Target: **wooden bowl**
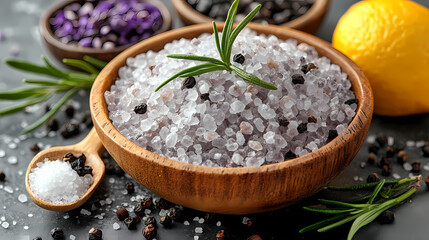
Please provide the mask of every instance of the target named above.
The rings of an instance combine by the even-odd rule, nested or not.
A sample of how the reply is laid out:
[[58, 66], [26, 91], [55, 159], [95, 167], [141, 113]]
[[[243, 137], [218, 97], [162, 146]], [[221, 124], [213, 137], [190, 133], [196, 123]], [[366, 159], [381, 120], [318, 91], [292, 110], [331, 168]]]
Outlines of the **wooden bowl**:
[[[74, 2], [85, 2], [82, 0], [67, 0], [59, 2], [48, 9], [45, 14], [41, 18], [39, 24], [39, 28], [44, 44], [52, 55], [61, 63], [63, 58], [83, 59], [83, 56], [87, 55], [104, 61], [109, 61], [121, 52], [133, 45], [134, 43], [129, 44], [113, 48], [108, 50], [91, 48], [77, 46], [75, 45], [62, 43], [53, 33], [50, 26], [49, 19], [53, 17], [57, 11]], [[172, 20], [171, 15], [167, 7], [159, 0], [143, 0], [153, 5], [159, 9], [163, 18], [163, 26], [155, 34], [161, 33], [171, 29], [171, 24]]]
[[126, 64], [127, 58], [132, 57], [149, 50], [158, 51], [162, 49], [165, 44], [181, 38], [194, 38], [203, 33], [213, 33], [212, 25], [208, 23], [183, 28], [166, 32], [139, 43], [123, 52], [111, 61], [99, 74], [92, 88], [90, 96], [90, 108], [95, 128], [103, 144], [119, 165], [133, 178], [148, 189], [159, 196], [177, 204], [203, 211], [231, 214], [246, 214], [273, 210], [293, 204], [314, 194], [325, 186], [347, 167], [357, 153], [367, 134], [372, 116], [373, 108], [373, 95], [368, 81], [364, 75], [352, 61], [340, 52], [332, 48], [330, 44], [311, 35], [298, 31], [275, 26], [252, 23], [247, 26], [261, 34], [272, 34], [282, 39], [294, 38], [315, 47], [320, 56], [326, 56], [335, 64], [339, 65], [348, 76], [352, 84], [352, 88], [359, 102], [356, 114], [347, 129], [329, 143], [315, 151], [294, 159], [279, 163], [255, 167], [224, 168], [220, 167], [208, 167], [184, 163], [160, 156], [138, 146], [123, 136], [112, 124], [109, 118], [104, 93], [111, 88], [118, 76], [118, 70]]
[[[315, 0], [313, 5], [306, 13], [299, 17], [293, 20], [280, 25], [279, 26], [291, 28], [307, 32], [313, 34], [317, 31], [322, 22], [324, 17], [328, 11], [330, 0]], [[196, 10], [189, 4], [184, 0], [171, 0], [174, 7], [179, 16], [184, 23], [188, 25], [211, 22], [213, 21], [213, 19], [201, 13]]]

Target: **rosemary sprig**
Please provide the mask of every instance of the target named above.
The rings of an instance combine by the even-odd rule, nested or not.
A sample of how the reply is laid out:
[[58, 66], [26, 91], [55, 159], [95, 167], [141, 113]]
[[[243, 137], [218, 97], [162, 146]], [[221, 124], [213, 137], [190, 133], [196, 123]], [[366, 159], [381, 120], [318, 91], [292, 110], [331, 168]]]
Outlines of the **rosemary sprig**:
[[237, 10], [239, 0], [235, 0], [230, 7], [224, 26], [221, 39], [219, 41], [218, 30], [215, 22], [213, 20], [213, 28], [217, 50], [218, 50], [221, 60], [209, 57], [191, 55], [181, 54], [176, 54], [166, 55], [170, 58], [190, 60], [205, 62], [207, 62], [202, 64], [185, 69], [173, 75], [158, 86], [155, 90], [155, 92], [157, 91], [165, 85], [176, 78], [182, 78], [194, 76], [214, 71], [225, 70], [230, 72], [233, 71], [241, 78], [256, 85], [272, 90], [277, 90], [277, 87], [270, 84], [234, 65], [232, 65], [230, 61], [232, 48], [234, 42], [238, 35], [243, 29], [254, 17], [261, 8], [260, 4], [253, 9], [237, 26], [233, 31], [234, 20]]
[[[304, 207], [305, 210], [324, 213], [333, 216], [329, 218], [315, 223], [303, 228], [298, 232], [302, 233], [313, 230], [317, 230], [319, 232], [325, 232], [349, 222], [353, 221], [347, 239], [351, 240], [357, 231], [362, 227], [370, 223], [374, 220], [384, 211], [402, 202], [415, 193], [420, 186], [421, 179], [421, 175], [414, 177], [410, 177], [389, 181], [383, 180], [377, 183], [365, 184], [357, 185], [349, 187], [328, 187], [329, 189], [342, 190], [356, 190], [372, 188], [375, 189], [372, 192], [364, 197], [357, 199], [351, 201], [354, 202], [368, 201], [365, 203], [361, 203], [357, 204], [353, 203], [323, 199], [319, 199], [320, 205]], [[382, 192], [382, 190], [386, 185], [390, 185], [390, 187]], [[408, 188], [405, 192], [397, 196], [398, 193], [403, 191]]]
[[0, 110], [0, 116], [17, 112], [22, 110], [29, 106], [43, 102], [51, 98], [56, 93], [67, 91], [61, 99], [54, 105], [50, 111], [45, 114], [38, 120], [24, 129], [23, 133], [31, 132], [42, 125], [52, 117], [69, 98], [73, 96], [79, 89], [90, 89], [95, 79], [99, 72], [107, 63], [85, 55], [84, 60], [70, 59], [63, 59], [63, 63], [81, 70], [81, 71], [62, 70], [55, 67], [46, 57], [42, 56], [45, 65], [40, 65], [25, 61], [13, 59], [9, 59], [5, 61], [6, 64], [15, 69], [31, 73], [47, 76], [54, 79], [24, 79], [23, 81], [34, 86], [18, 89], [11, 90], [7, 92], [0, 92], [0, 100], [27, 100], [14, 106]]

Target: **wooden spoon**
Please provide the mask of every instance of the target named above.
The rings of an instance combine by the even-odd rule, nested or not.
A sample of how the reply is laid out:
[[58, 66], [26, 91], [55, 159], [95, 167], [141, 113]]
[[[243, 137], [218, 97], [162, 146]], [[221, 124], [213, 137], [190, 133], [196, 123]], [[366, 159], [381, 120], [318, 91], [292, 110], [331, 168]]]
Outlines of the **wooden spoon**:
[[[54, 147], [41, 151], [33, 158], [28, 167], [25, 181], [26, 185], [26, 189], [30, 197], [35, 204], [45, 209], [55, 211], [68, 211], [77, 208], [87, 201], [96, 189], [101, 181], [105, 173], [105, 166], [100, 156], [104, 151], [105, 149], [94, 128], [93, 128], [85, 138], [80, 142], [74, 145]], [[43, 162], [46, 158], [52, 161], [63, 158], [64, 154], [71, 152], [76, 155], [81, 153], [85, 154], [86, 158], [85, 166], [91, 166], [93, 170], [93, 182], [85, 194], [77, 201], [65, 204], [53, 204], [37, 197], [31, 190], [29, 182], [29, 175], [32, 169], [36, 167], [38, 162]]]

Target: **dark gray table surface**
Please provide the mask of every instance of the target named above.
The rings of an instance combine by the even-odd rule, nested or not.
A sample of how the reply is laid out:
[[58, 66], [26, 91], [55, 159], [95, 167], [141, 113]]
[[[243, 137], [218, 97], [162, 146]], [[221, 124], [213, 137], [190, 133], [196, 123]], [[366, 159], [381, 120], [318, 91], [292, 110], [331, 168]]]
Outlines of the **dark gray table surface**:
[[[0, 118], [0, 167], [7, 175], [6, 182], [0, 182], [0, 222], [7, 222], [11, 225], [6, 229], [0, 226], [0, 239], [32, 239], [37, 236], [50, 240], [49, 231], [55, 227], [63, 228], [67, 239], [72, 239], [71, 234], [78, 239], [88, 239], [88, 231], [92, 226], [102, 229], [105, 240], [122, 239], [143, 239], [141, 232], [143, 224], [139, 224], [138, 230], [130, 231], [115, 218], [114, 210], [120, 205], [132, 206], [137, 203], [131, 197], [152, 195], [143, 187], [139, 185], [133, 195], [123, 195], [124, 183], [131, 180], [127, 177], [106, 176], [97, 191], [83, 207], [91, 212], [90, 216], [80, 214], [79, 210], [66, 213], [49, 211], [39, 208], [28, 198], [28, 202], [17, 201], [20, 194], [27, 196], [24, 183], [24, 174], [33, 154], [28, 147], [37, 142], [45, 147], [73, 144], [81, 140], [90, 129], [85, 130], [77, 137], [65, 140], [58, 135], [45, 136], [44, 127], [26, 136], [19, 135], [23, 126], [32, 122], [43, 113], [43, 104], [29, 113], [20, 113]], [[171, 229], [159, 228], [157, 240], [193, 239], [196, 234], [200, 239], [215, 239], [216, 232], [223, 228], [230, 239], [246, 239], [253, 234], [259, 234], [265, 239], [345, 239], [349, 227], [343, 227], [325, 234], [298, 234], [297, 230], [316, 221], [315, 215], [302, 211], [302, 205], [313, 203], [316, 197], [336, 197], [334, 192], [321, 191], [318, 196], [291, 207], [268, 213], [242, 216], [217, 215], [217, 220], [211, 223], [198, 223], [192, 220], [196, 216], [203, 217], [204, 213], [189, 210], [189, 225], [175, 223]], [[11, 48], [21, 49], [19, 58], [40, 62], [40, 54], [48, 55], [40, 41], [37, 26], [40, 15], [54, 1], [44, 0], [8, 0], [0, 2], [0, 31], [6, 34], [6, 40], [0, 43], [0, 57], [2, 61], [10, 57]], [[394, 208], [396, 219], [392, 225], [382, 225], [376, 222], [365, 227], [357, 233], [355, 239], [377, 240], [428, 239], [427, 220], [429, 195], [426, 191], [426, 186], [422, 186], [421, 190], [408, 201], [399, 207]], [[429, 114], [398, 118], [390, 118], [375, 116], [372, 123], [369, 136], [373, 136], [382, 132], [396, 140], [411, 141], [410, 144], [429, 139]], [[360, 167], [367, 157], [367, 143], [366, 142], [357, 156], [347, 169], [333, 181], [334, 185], [349, 185], [362, 182], [369, 173], [381, 171], [375, 166]], [[317, 35], [330, 42], [333, 30], [339, 18], [355, 0], [333, 0], [328, 14]], [[0, 62], [0, 92], [23, 85], [21, 79], [27, 75], [13, 70]], [[82, 92], [73, 99], [72, 104], [78, 105], [80, 114], [88, 111], [88, 92]], [[422, 157], [418, 147], [408, 147], [411, 161], [421, 161], [423, 165], [427, 165], [429, 160]], [[183, 27], [172, 7], [170, 1], [165, 0], [174, 17], [173, 28]], [[409, 174], [399, 164], [394, 164], [393, 171], [403, 177]], [[242, 224], [243, 217], [250, 217], [254, 223], [250, 228]], [[16, 156], [19, 162], [15, 165], [9, 164], [7, 159], [12, 156]], [[61, 124], [67, 122], [64, 113], [58, 113]], [[122, 227], [116, 232], [111, 225], [116, 221]], [[203, 233], [195, 234], [195, 227], [203, 227]], [[0, 102], [0, 108], [10, 105], [12, 102]], [[159, 218], [158, 211], [154, 210], [151, 215]], [[422, 170], [423, 176], [427, 176], [429, 171]], [[429, 6], [427, 1], [415, 1]], [[92, 207], [100, 203], [105, 204], [98, 208]], [[221, 221], [221, 226], [216, 226], [216, 221]], [[13, 193], [6, 192], [9, 188], [13, 189]], [[58, 96], [49, 102], [56, 102]]]

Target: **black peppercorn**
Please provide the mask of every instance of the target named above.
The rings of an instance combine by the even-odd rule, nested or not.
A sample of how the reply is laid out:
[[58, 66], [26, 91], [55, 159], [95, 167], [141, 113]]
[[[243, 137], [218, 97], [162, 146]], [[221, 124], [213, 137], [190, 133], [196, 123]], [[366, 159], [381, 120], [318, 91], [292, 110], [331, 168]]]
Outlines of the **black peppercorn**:
[[144, 208], [148, 208], [149, 209], [153, 208], [153, 199], [150, 197], [147, 197], [143, 198], [140, 202], [140, 203]]
[[71, 121], [66, 123], [62, 131], [61, 132], [61, 136], [66, 139], [73, 137], [79, 134], [80, 133], [80, 129], [79, 124], [78, 124], [73, 121]]
[[30, 146], [30, 150], [35, 153], [39, 152], [40, 150], [40, 148], [36, 142], [35, 144], [34, 144]]
[[92, 175], [93, 170], [91, 166], [85, 166], [84, 169], [84, 175], [88, 174]]
[[233, 61], [239, 63], [239, 64], [243, 64], [245, 60], [245, 57], [241, 54], [237, 54], [233, 56]]
[[392, 172], [392, 169], [390, 165], [383, 165], [382, 168], [381, 174], [384, 176], [390, 176]]
[[107, 164], [105, 164], [105, 171], [107, 175], [111, 175], [115, 174], [115, 166], [113, 164], [109, 163]]
[[345, 104], [349, 105], [354, 104], [358, 104], [358, 99], [354, 98], [353, 99], [349, 99], [344, 102]]
[[65, 154], [63, 158], [63, 161], [72, 162], [75, 160], [76, 160], [76, 158], [73, 153], [69, 152]]
[[287, 127], [289, 124], [289, 122], [284, 116], [280, 116], [278, 119], [279, 125], [283, 127]]
[[116, 166], [115, 169], [115, 175], [119, 177], [121, 177], [125, 175], [125, 172], [122, 170], [123, 169], [118, 166]]
[[203, 93], [205, 94], [201, 94], [200, 98], [202, 99], [200, 100], [209, 101], [210, 101], [209, 93]]
[[45, 106], [45, 113], [49, 112], [51, 110], [51, 106], [48, 104], [46, 105]]
[[296, 74], [292, 75], [292, 83], [295, 84], [304, 84], [305, 80], [303, 76], [299, 74]]
[[187, 88], [189, 89], [194, 87], [196, 85], [196, 81], [194, 77], [189, 77], [185, 79], [182, 84], [182, 89]]
[[421, 162], [417, 161], [418, 162], [414, 162], [410, 165], [412, 165], [412, 170], [410, 170], [414, 173], [419, 173], [421, 170]]
[[388, 146], [386, 149], [386, 156], [390, 158], [394, 156], [395, 152], [395, 150], [392, 146]]
[[216, 235], [216, 240], [224, 240], [225, 239], [225, 235], [224, 230], [219, 230]]
[[102, 231], [100, 229], [96, 228], [91, 228], [89, 231], [89, 240], [102, 240]]
[[66, 116], [70, 118], [73, 118], [75, 113], [75, 110], [73, 106], [71, 105], [67, 105], [65, 109]]
[[46, 125], [48, 130], [51, 131], [57, 131], [59, 128], [59, 124], [58, 120], [54, 118], [50, 118], [47, 123], [47, 125]]
[[134, 206], [134, 213], [138, 216], [144, 216], [145, 213], [144, 212], [145, 208], [140, 204], [138, 204]]
[[403, 150], [402, 150], [398, 152], [397, 156], [397, 160], [399, 164], [403, 164], [408, 161], [408, 157], [409, 157], [407, 152]]
[[248, 238], [246, 239], [249, 240], [262, 240], [262, 238], [258, 235], [253, 235]]
[[390, 224], [394, 222], [394, 213], [392, 211], [388, 210], [387, 210], [383, 212], [377, 217], [378, 221], [382, 224]]
[[4, 172], [0, 170], [0, 181], [4, 181], [6, 176]]
[[84, 163], [86, 162], [86, 158], [85, 154], [82, 153], [78, 155], [77, 154], [76, 158], [79, 159]]
[[54, 240], [63, 240], [64, 238], [64, 234], [62, 229], [60, 228], [53, 228], [51, 231], [51, 236], [52, 236]]
[[390, 165], [391, 163], [391, 158], [386, 157], [382, 157], [380, 161], [380, 162], [379, 166], [382, 167], [385, 165]]
[[379, 182], [380, 180], [379, 176], [375, 173], [371, 173], [373, 174], [369, 174], [367, 178], [367, 183]]
[[377, 143], [382, 147], [386, 145], [388, 143], [388, 139], [387, 136], [386, 136], [382, 133], [380, 134], [376, 137], [376, 139]]
[[86, 115], [85, 113], [81, 119], [81, 123], [85, 125], [87, 128], [88, 126], [88, 128], [93, 126], [91, 115], [90, 113], [86, 113]]
[[154, 206], [158, 209], [168, 209], [173, 205], [170, 202], [162, 198], [161, 198], [157, 200], [156, 199]]
[[147, 217], [145, 221], [145, 225], [148, 225], [153, 224], [156, 228], [156, 219], [154, 217], [150, 216], [148, 217]]
[[329, 130], [328, 133], [328, 142], [332, 141], [332, 140], [338, 136], [338, 134], [337, 130]]
[[368, 156], [367, 161], [369, 164], [373, 164], [375, 163], [377, 159], [377, 155], [375, 153], [371, 152]]
[[151, 240], [156, 237], [157, 233], [157, 231], [154, 225], [150, 224], [145, 226], [142, 232], [143, 236], [148, 240]]
[[137, 114], [145, 114], [147, 111], [147, 105], [146, 103], [142, 103], [142, 104], [135, 106], [134, 111]]
[[306, 64], [301, 67], [301, 71], [305, 74], [311, 70], [312, 69], [318, 69], [318, 67], [313, 63], [310, 63]]
[[297, 129], [299, 133], [305, 133], [303, 132], [307, 131], [307, 123], [302, 123], [298, 125]]
[[134, 184], [132, 182], [126, 182], [125, 187], [128, 193], [129, 194], [135, 193], [133, 192], [135, 191]]
[[172, 219], [167, 215], [166, 216], [162, 216], [159, 221], [159, 223], [163, 225], [165, 227], [170, 227], [172, 223]]
[[169, 209], [168, 216], [172, 218], [172, 220], [173, 220], [177, 222], [183, 222], [185, 220], [185, 216], [184, 215], [183, 210], [182, 210], [178, 208], [173, 207]]
[[293, 159], [297, 157], [295, 153], [293, 153], [290, 149], [285, 155], [285, 160]]
[[124, 222], [129, 230], [133, 230], [137, 229], [137, 220], [135, 218], [129, 217], [125, 219]]
[[121, 207], [118, 208], [116, 212], [116, 214], [117, 218], [121, 221], [124, 221], [128, 216], [129, 218], [129, 213], [127, 209], [126, 208], [121, 206]]
[[369, 144], [368, 148], [368, 152], [371, 153], [377, 154], [379, 150], [379, 147], [377, 145], [373, 144]]
[[308, 117], [308, 122], [311, 123], [317, 123], [317, 118], [313, 116], [309, 116], [311, 117]]

